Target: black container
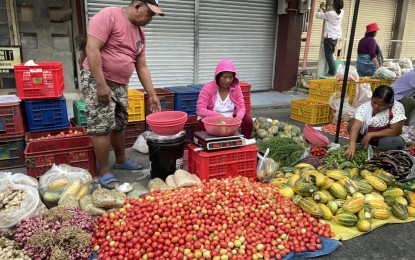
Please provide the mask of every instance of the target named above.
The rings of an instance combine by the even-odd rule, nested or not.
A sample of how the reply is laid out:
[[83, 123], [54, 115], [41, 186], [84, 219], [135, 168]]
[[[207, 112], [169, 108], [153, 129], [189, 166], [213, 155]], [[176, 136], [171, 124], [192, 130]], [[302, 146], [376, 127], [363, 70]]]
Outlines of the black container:
[[183, 131], [175, 135], [171, 136], [162, 136], [152, 133], [147, 136], [146, 139], [149, 150], [149, 154], [150, 168], [151, 180], [157, 177], [162, 179], [164, 182], [168, 175], [173, 174], [177, 169], [181, 169], [183, 164], [184, 144], [185, 137], [186, 133]]

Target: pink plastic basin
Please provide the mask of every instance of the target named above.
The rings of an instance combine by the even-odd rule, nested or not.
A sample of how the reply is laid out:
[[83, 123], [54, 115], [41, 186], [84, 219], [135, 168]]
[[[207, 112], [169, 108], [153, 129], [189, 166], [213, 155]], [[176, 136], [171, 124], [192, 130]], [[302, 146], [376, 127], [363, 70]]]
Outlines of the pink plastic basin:
[[221, 116], [216, 116], [212, 117], [208, 117], [201, 119], [204, 124], [206, 131], [210, 134], [216, 136], [230, 136], [235, 134], [240, 126], [242, 121], [240, 119]]

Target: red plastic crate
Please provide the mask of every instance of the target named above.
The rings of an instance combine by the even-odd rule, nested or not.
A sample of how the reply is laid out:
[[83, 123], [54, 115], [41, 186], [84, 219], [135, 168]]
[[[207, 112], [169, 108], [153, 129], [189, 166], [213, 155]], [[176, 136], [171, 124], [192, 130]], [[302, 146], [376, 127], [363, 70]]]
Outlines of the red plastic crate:
[[25, 166], [24, 147], [25, 149], [24, 134], [15, 137], [7, 138], [0, 138], [0, 169], [17, 168]]
[[45, 140], [27, 143], [24, 153], [26, 159], [26, 163], [28, 174], [33, 177], [38, 178], [51, 168], [53, 164], [66, 164], [88, 170], [92, 176], [96, 176], [96, 162], [93, 147], [93, 138], [90, 136], [82, 136], [78, 137], [66, 138], [59, 140], [54, 139], [50, 140]]
[[249, 93], [251, 88], [251, 84], [246, 82], [239, 82], [239, 84], [241, 88], [242, 92], [247, 92]]
[[[175, 93], [172, 91], [161, 88], [154, 88], [155, 91], [160, 101], [161, 109], [161, 111], [171, 111], [175, 109], [175, 103], [174, 101], [175, 97]], [[149, 97], [147, 93], [146, 93], [144, 89], [138, 89], [138, 91], [145, 93], [145, 114], [146, 116], [150, 114], [151, 114]]]
[[0, 105], [0, 138], [6, 138], [18, 136], [24, 134], [25, 130], [23, 117], [22, 110], [19, 103], [4, 103]]
[[27, 143], [33, 141], [42, 141], [46, 139], [40, 140], [32, 140], [38, 138], [45, 137], [49, 135], [53, 136], [52, 137], [45, 140], [52, 140], [50, 139], [60, 140], [63, 138], [72, 138], [73, 136], [64, 137], [60, 137], [52, 138], [62, 132], [63, 132], [68, 135], [69, 131], [76, 131], [80, 132], [80, 134], [76, 136], [83, 136], [87, 135], [87, 131], [85, 127], [75, 126], [76, 127], [71, 127], [67, 129], [57, 130], [53, 130], [37, 132], [26, 132], [25, 137], [26, 144]]
[[188, 172], [195, 174], [201, 179], [206, 180], [214, 178], [220, 179], [230, 177], [243, 176], [251, 178], [256, 178], [257, 156], [258, 148], [254, 145], [249, 145], [247, 146], [210, 152], [206, 151], [194, 151], [197, 146], [193, 144], [189, 144], [188, 149]]
[[124, 131], [125, 131], [125, 147], [128, 148], [132, 147], [135, 142], [140, 134], [142, 134], [146, 129], [146, 125], [145, 120], [141, 121], [133, 122], [128, 123], [128, 124]]
[[14, 66], [14, 70], [16, 82], [16, 86], [19, 98], [23, 100], [34, 99], [59, 98], [64, 91], [64, 76], [63, 67], [61, 62], [36, 62], [37, 66], [34, 65], [26, 66], [22, 63]]

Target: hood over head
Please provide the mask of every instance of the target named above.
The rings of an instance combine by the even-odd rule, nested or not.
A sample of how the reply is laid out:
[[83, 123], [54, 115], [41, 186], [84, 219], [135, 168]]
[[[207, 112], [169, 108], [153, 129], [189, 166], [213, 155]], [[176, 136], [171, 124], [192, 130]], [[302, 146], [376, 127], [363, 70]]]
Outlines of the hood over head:
[[231, 87], [235, 87], [238, 86], [239, 82], [239, 81], [235, 66], [234, 65], [230, 59], [224, 58], [218, 63], [214, 76], [215, 83], [216, 81], [217, 75], [222, 72], [232, 72], [235, 74], [234, 79], [231, 85]]

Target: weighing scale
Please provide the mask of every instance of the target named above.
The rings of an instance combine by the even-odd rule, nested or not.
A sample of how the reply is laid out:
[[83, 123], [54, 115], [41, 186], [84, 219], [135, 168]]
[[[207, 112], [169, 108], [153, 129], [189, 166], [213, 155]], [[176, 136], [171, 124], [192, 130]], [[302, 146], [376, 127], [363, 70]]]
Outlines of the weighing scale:
[[225, 149], [239, 147], [255, 143], [255, 139], [245, 139], [242, 134], [236, 133], [234, 135], [222, 137], [216, 136], [211, 135], [205, 131], [195, 132], [194, 135], [193, 142], [197, 145], [201, 147], [197, 150], [206, 150], [208, 151]]

